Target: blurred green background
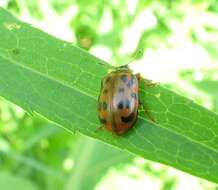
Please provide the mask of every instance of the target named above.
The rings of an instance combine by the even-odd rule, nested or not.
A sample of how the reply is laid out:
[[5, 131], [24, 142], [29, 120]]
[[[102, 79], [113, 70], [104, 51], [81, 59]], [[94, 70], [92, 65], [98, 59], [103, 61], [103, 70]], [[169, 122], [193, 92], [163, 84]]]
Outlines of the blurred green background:
[[[116, 66], [130, 63], [130, 67], [136, 72], [141, 72], [142, 76], [164, 84], [170, 88], [192, 99], [203, 106], [218, 113], [218, 0], [154, 0], [113, 0], [109, 1], [101, 0], [0, 0], [0, 5], [22, 20], [55, 36], [87, 50], [91, 53]], [[217, 185], [195, 177], [172, 168], [148, 161], [95, 140], [78, 134], [73, 134], [39, 116], [30, 116], [20, 108], [0, 98], [0, 189], [5, 190], [40, 190], [87, 190], [91, 189], [102, 190], [133, 190], [137, 189], [150, 190], [213, 190], [218, 189]]]

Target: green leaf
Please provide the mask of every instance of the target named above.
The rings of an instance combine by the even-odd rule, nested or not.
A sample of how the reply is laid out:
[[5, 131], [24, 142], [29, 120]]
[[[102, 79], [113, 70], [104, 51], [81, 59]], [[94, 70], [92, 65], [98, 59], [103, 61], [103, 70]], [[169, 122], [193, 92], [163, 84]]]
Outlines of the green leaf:
[[196, 87], [209, 95], [213, 96], [214, 98], [218, 98], [218, 92], [217, 87], [218, 85], [218, 81], [212, 80], [203, 80], [199, 82], [192, 82], [192, 84], [196, 86]]
[[0, 175], [0, 185], [1, 189], [8, 190], [12, 190], [10, 189], [17, 190], [35, 190], [39, 189], [37, 188], [29, 181], [25, 179], [11, 174], [6, 172], [1, 172]]
[[140, 97], [143, 104], [155, 120], [155, 123], [148, 120], [143, 113], [141, 113], [135, 126], [126, 134], [122, 136], [115, 136], [104, 130], [95, 130], [100, 127], [97, 115], [96, 106], [101, 80], [105, 75], [109, 68], [103, 61], [74, 46], [69, 43], [59, 40], [43, 32], [17, 20], [4, 10], [0, 8], [0, 95], [20, 106], [30, 113], [38, 113], [62, 126], [69, 131], [78, 131], [88, 136], [93, 137], [151, 160], [172, 166], [176, 168], [211, 181], [218, 183], [218, 116], [214, 113], [173, 92], [166, 89], [160, 85], [152, 88], [146, 88], [142, 80], [141, 82]]

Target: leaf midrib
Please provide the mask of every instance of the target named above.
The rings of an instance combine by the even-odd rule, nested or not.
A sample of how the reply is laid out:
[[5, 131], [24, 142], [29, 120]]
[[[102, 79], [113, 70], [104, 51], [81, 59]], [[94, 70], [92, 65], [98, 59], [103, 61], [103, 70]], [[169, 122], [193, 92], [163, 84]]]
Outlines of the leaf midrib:
[[0, 56], [1, 56], [5, 59], [6, 59], [16, 65], [32, 72], [36, 74], [38, 74], [43, 77], [56, 82], [56, 83], [61, 84], [66, 87], [67, 87], [76, 91], [78, 91], [82, 94], [87, 96], [95, 100], [97, 100], [97, 98], [88, 94], [83, 91], [82, 91], [78, 88], [77, 88], [74, 86], [68, 85], [68, 83], [66, 82], [63, 81], [65, 80], [57, 80], [56, 78], [49, 75], [44, 74], [46, 73], [40, 72], [37, 70], [35, 70], [30, 67], [24, 66], [26, 65], [21, 64], [18, 62], [10, 58], [9, 58], [0, 52]]
[[[28, 67], [24, 66], [23, 65], [18, 63], [18, 65], [14, 60], [5, 58], [5, 56], [1, 56], [5, 59], [6, 59], [19, 67], [23, 68], [24, 69], [28, 70], [36, 74], [40, 75], [40, 76], [52, 81], [53, 81], [64, 86], [64, 87], [69, 88], [73, 90], [77, 91], [77, 89], [78, 88], [73, 88], [73, 87], [62, 82], [55, 79], [52, 78], [54, 77], [48, 77], [48, 76], [43, 74], [38, 71], [36, 71]], [[83, 120], [85, 120], [91, 124], [97, 126], [97, 124], [92, 122], [90, 122], [90, 120], [85, 119], [87, 118], [82, 117], [78, 114], [76, 114], [73, 112], [72, 112], [65, 107], [62, 107], [66, 110], [71, 112], [69, 113], [71, 113], [77, 117]], [[87, 95], [87, 94], [86, 93], [82, 93], [81, 89], [80, 91], [79, 89], [78, 91], [85, 95]], [[94, 99], [97, 100], [91, 96], [88, 95], [90, 98]], [[56, 105], [60, 106], [59, 104]], [[54, 103], [56, 102], [51, 102]], [[48, 101], [50, 101], [49, 99]]]

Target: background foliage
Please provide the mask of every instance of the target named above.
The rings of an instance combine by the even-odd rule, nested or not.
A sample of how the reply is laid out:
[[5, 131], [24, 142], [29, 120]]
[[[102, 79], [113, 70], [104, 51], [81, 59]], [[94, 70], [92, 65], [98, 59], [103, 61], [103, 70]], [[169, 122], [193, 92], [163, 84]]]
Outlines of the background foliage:
[[[36, 25], [46, 31], [61, 38], [71, 41], [75, 44], [106, 60], [115, 64], [122, 64], [129, 61], [135, 52], [142, 50], [132, 67], [136, 70], [147, 70], [143, 74], [149, 78], [166, 83], [172, 88], [190, 97], [200, 104], [216, 112], [218, 108], [217, 93], [217, 43], [213, 42], [218, 39], [218, 26], [216, 22], [218, 15], [218, 9], [216, 1], [114, 1], [107, 2], [103, 1], [72, 1], [26, 1], [19, 0], [15, 1], [3, 1], [2, 5], [20, 18]], [[39, 117], [33, 117], [17, 107], [1, 99], [0, 122], [0, 163], [1, 171], [0, 180], [1, 186], [9, 188], [14, 187], [18, 189], [72, 189], [72, 185], [76, 189], [113, 189], [126, 188], [133, 189], [137, 188], [160, 189], [174, 189], [178, 188], [189, 189], [216, 189], [216, 185], [200, 180], [177, 171], [173, 169], [150, 162], [121, 151], [97, 141], [77, 134], [71, 134]], [[133, 31], [137, 34], [130, 38], [128, 34]], [[172, 72], [166, 78], [166, 68]], [[143, 26], [140, 19], [144, 19], [148, 22]], [[184, 188], [188, 179], [190, 182], [188, 188]]]

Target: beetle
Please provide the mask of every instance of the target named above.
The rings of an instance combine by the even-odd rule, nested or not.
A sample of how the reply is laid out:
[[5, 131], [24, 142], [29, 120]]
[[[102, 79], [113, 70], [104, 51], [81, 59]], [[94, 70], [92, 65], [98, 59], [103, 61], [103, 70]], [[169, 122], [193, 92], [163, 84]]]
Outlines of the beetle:
[[101, 124], [108, 130], [117, 135], [121, 135], [128, 131], [129, 129], [133, 127], [136, 121], [138, 113], [139, 103], [139, 85], [140, 75], [138, 74], [135, 75], [129, 68], [121, 67], [111, 72], [105, 76], [101, 83], [101, 87], [100, 92], [98, 99], [98, 116]]

